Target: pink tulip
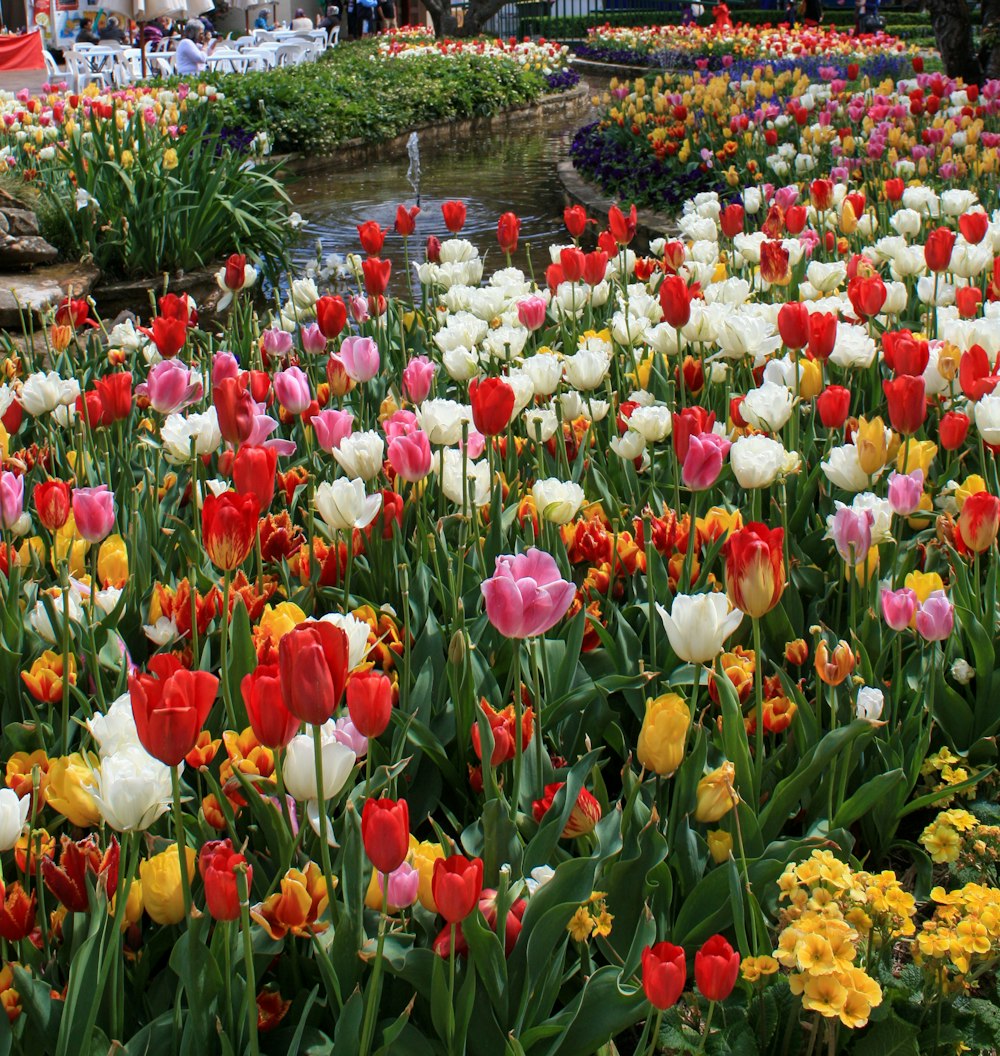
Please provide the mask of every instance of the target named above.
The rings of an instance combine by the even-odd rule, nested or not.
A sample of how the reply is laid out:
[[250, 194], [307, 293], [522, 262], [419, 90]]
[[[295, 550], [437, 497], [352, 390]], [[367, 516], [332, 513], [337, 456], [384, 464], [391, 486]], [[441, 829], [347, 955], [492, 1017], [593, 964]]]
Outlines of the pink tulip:
[[717, 480], [721, 472], [724, 459], [730, 445], [725, 439], [713, 433], [707, 432], [691, 436], [682, 469], [682, 479], [685, 486], [694, 491], [701, 491], [710, 488]]
[[551, 555], [536, 548], [531, 548], [520, 555], [497, 556], [494, 575], [481, 584], [488, 619], [505, 637], [519, 639], [543, 635], [566, 614], [575, 597], [575, 588], [572, 583], [562, 579], [555, 561]]
[[352, 295], [349, 299], [348, 306], [352, 319], [359, 324], [366, 322], [370, 318], [368, 299], [362, 295]]
[[796, 203], [799, 196], [799, 190], [795, 185], [790, 185], [779, 189], [774, 193], [774, 202], [784, 211]]
[[324, 352], [326, 347], [326, 338], [316, 323], [311, 323], [300, 328], [300, 338], [304, 352], [314, 354], [318, 354]]
[[292, 347], [292, 335], [288, 332], [275, 327], [263, 331], [261, 336], [263, 349], [266, 354], [277, 358], [286, 358], [291, 351]]
[[540, 296], [532, 296], [517, 302], [517, 309], [518, 319], [525, 328], [533, 332], [541, 328], [544, 324], [546, 319], [547, 305], [545, 298]]
[[390, 464], [399, 477], [408, 482], [413, 483], [423, 479], [430, 472], [432, 460], [431, 447], [426, 433], [419, 431], [408, 435], [400, 435], [391, 441], [388, 448], [388, 457]]
[[111, 531], [114, 526], [115, 519], [114, 494], [103, 484], [95, 487], [75, 488], [72, 493], [72, 510], [77, 530], [84, 539], [91, 543], [97, 543], [103, 540]]
[[874, 513], [870, 510], [855, 511], [850, 507], [840, 505], [833, 517], [831, 532], [838, 553], [845, 562], [852, 565], [857, 565], [866, 559], [872, 545], [872, 526], [874, 522]]
[[344, 716], [336, 720], [333, 735], [336, 740], [353, 751], [358, 758], [362, 758], [367, 754], [368, 744], [367, 738], [357, 730], [349, 716]]
[[[420, 876], [419, 871], [404, 861], [397, 869], [388, 874], [388, 906], [393, 909], [401, 909], [413, 905], [417, 898]], [[384, 875], [376, 871], [377, 880], [380, 892], [385, 895], [386, 888]]]
[[355, 382], [362, 383], [369, 381], [377, 374], [380, 366], [380, 357], [377, 345], [370, 337], [347, 337], [342, 343], [338, 356], [350, 378]]
[[391, 443], [395, 439], [400, 436], [409, 436], [420, 430], [417, 418], [413, 412], [401, 409], [389, 417], [383, 424], [383, 428], [387, 441]]
[[8, 471], [3, 471], [0, 475], [0, 516], [4, 528], [11, 529], [21, 516], [23, 512], [24, 480], [22, 476]]
[[951, 634], [954, 624], [954, 608], [943, 591], [933, 591], [918, 609], [916, 616], [916, 628], [921, 637], [930, 642], [946, 640]]
[[881, 592], [881, 607], [883, 616], [888, 626], [895, 631], [899, 632], [905, 630], [910, 624], [917, 610], [918, 604], [918, 598], [915, 592], [909, 588], [902, 588], [894, 591], [886, 589]]
[[145, 382], [137, 387], [136, 393], [147, 397], [153, 410], [161, 414], [170, 414], [178, 411], [201, 398], [203, 393], [203, 386], [199, 375], [176, 359], [167, 359], [158, 363], [150, 370]]
[[[485, 451], [486, 442], [484, 436], [477, 430], [473, 429], [468, 435], [467, 440], [467, 457], [472, 461], [479, 459]], [[458, 450], [461, 452], [463, 448], [462, 440], [458, 442]]]
[[240, 373], [238, 359], [230, 352], [219, 352], [214, 355], [212, 365], [212, 386], [217, 385], [227, 378], [238, 378]]
[[274, 391], [282, 407], [291, 415], [300, 415], [310, 404], [312, 399], [307, 376], [300, 368], [293, 366], [275, 374], [273, 378]]
[[410, 359], [402, 373], [402, 390], [404, 397], [416, 404], [421, 404], [428, 395], [436, 372], [438, 367], [424, 356], [418, 356]]
[[352, 433], [354, 417], [351, 413], [334, 409], [327, 409], [312, 417], [311, 424], [314, 428], [318, 444], [325, 452], [330, 453], [339, 447], [341, 442]]
[[920, 468], [907, 475], [894, 473], [890, 476], [888, 486], [888, 500], [893, 513], [899, 516], [908, 517], [918, 509], [923, 489], [924, 473]]

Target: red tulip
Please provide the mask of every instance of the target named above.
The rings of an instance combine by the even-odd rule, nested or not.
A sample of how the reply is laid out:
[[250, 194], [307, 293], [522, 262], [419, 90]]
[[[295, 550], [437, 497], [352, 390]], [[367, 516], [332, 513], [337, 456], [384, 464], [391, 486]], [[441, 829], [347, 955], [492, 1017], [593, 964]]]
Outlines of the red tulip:
[[501, 378], [488, 377], [484, 379], [474, 379], [469, 386], [469, 396], [475, 428], [485, 436], [494, 436], [503, 432], [509, 426], [515, 403], [515, 396], [513, 388]]
[[186, 320], [166, 317], [161, 315], [152, 320], [151, 329], [140, 328], [151, 337], [160, 356], [166, 359], [176, 356], [186, 343], [188, 329]]
[[205, 549], [211, 561], [223, 571], [234, 571], [242, 564], [253, 547], [256, 536], [260, 505], [256, 494], [227, 491], [219, 495], [210, 493], [206, 496], [202, 510], [202, 536]]
[[[458, 923], [453, 929], [449, 923], [441, 930], [432, 947], [435, 954], [444, 959], [450, 958], [453, 938], [456, 956], [464, 957], [468, 956], [468, 943], [463, 933], [462, 924]], [[522, 919], [527, 906], [526, 900], [522, 898], [516, 900], [507, 912], [503, 938], [505, 956], [509, 957], [515, 946], [522, 929]], [[497, 892], [492, 889], [484, 889], [478, 907], [488, 926], [494, 933], [499, 935], [499, 925], [497, 909]]]
[[830, 385], [817, 397], [816, 407], [824, 427], [830, 429], [838, 429], [842, 428], [848, 417], [851, 395], [849, 390], [841, 386]]
[[782, 341], [790, 350], [797, 351], [806, 346], [809, 340], [810, 332], [810, 311], [806, 304], [799, 302], [789, 302], [782, 305], [778, 314], [778, 328]]
[[789, 235], [796, 236], [800, 234], [805, 227], [808, 217], [807, 211], [804, 205], [793, 205], [786, 210], [785, 217], [785, 227]]
[[824, 211], [830, 209], [833, 205], [834, 183], [829, 179], [814, 179], [810, 185], [810, 199], [813, 206], [817, 211]]
[[893, 429], [906, 436], [912, 435], [918, 431], [925, 421], [927, 412], [925, 385], [923, 377], [908, 375], [902, 375], [890, 381], [883, 381], [883, 387], [888, 403], [890, 421]]
[[684, 949], [668, 942], [660, 942], [653, 946], [646, 946], [642, 954], [642, 982], [645, 995], [654, 1008], [662, 1011], [676, 1004], [684, 990], [687, 974]]
[[367, 856], [379, 873], [390, 874], [401, 865], [409, 851], [409, 816], [407, 803], [404, 799], [394, 800], [388, 798], [374, 799], [368, 798], [363, 808], [361, 825], [363, 842]]
[[60, 480], [50, 480], [34, 486], [33, 492], [35, 508], [40, 521], [51, 533], [63, 527], [68, 519], [71, 507], [71, 490], [69, 484]]
[[564, 248], [560, 252], [560, 260], [559, 265], [562, 271], [563, 280], [570, 282], [579, 282], [583, 276], [586, 263], [586, 256], [578, 247], [573, 246]]
[[316, 303], [317, 324], [324, 337], [329, 340], [337, 337], [343, 331], [347, 321], [347, 311], [346, 306], [342, 298], [338, 296], [322, 296]]
[[223, 283], [227, 289], [235, 293], [243, 289], [246, 281], [246, 255], [234, 253], [229, 256], [226, 262]]
[[[592, 831], [602, 816], [600, 805], [594, 796], [582, 787], [559, 838], [568, 839], [584, 835]], [[533, 801], [532, 808], [533, 818], [540, 823], [552, 807], [555, 797], [560, 790], [565, 788], [565, 781], [545, 785], [543, 798]]]
[[698, 989], [709, 1001], [723, 1001], [732, 992], [739, 972], [740, 956], [723, 936], [715, 935], [706, 941], [695, 955], [695, 978]]
[[111, 373], [95, 380], [94, 385], [104, 409], [105, 424], [128, 418], [132, 408], [132, 374], [128, 372]]
[[959, 367], [959, 379], [963, 394], [969, 399], [977, 403], [983, 396], [992, 393], [1000, 380], [996, 372], [1000, 363], [1000, 359], [992, 367], [983, 347], [977, 344], [961, 355]]
[[965, 499], [958, 520], [958, 534], [966, 549], [974, 553], [982, 553], [990, 549], [996, 540], [1000, 523], [1000, 499], [984, 491], [973, 494]]
[[962, 319], [971, 319], [977, 317], [982, 299], [982, 291], [977, 287], [973, 286], [959, 287], [955, 292], [956, 305]]
[[483, 863], [481, 858], [467, 859], [461, 854], [435, 860], [432, 875], [432, 897], [439, 913], [450, 924], [457, 924], [470, 915], [475, 909], [482, 893]]
[[245, 865], [246, 877], [246, 888], [248, 895], [252, 881], [252, 868], [243, 855], [235, 851], [230, 839], [206, 842], [201, 849], [199, 856], [199, 870], [203, 881], [207, 908], [213, 918], [220, 921], [237, 920], [240, 916], [240, 899], [236, 872]]
[[677, 241], [670, 241], [665, 244], [663, 254], [663, 265], [665, 272], [669, 273], [676, 274], [685, 260], [686, 252], [686, 248], [683, 242]]
[[608, 216], [608, 226], [612, 236], [619, 247], [629, 245], [635, 236], [637, 229], [637, 207], [633, 204], [628, 214], [623, 214], [622, 210], [615, 204], [610, 208]]
[[457, 200], [450, 200], [442, 203], [441, 209], [446, 228], [453, 234], [459, 233], [465, 224], [467, 212], [465, 203]]
[[900, 178], [892, 178], [885, 181], [884, 189], [887, 201], [894, 202], [901, 200], [905, 189], [905, 182]]
[[18, 942], [34, 932], [36, 918], [37, 894], [33, 889], [29, 897], [19, 881], [7, 886], [6, 891], [0, 898], [0, 935], [9, 942]]
[[321, 725], [329, 719], [339, 704], [347, 681], [349, 661], [349, 644], [346, 632], [328, 621], [308, 621], [287, 632], [281, 639], [279, 646], [280, 677], [282, 697], [287, 710], [304, 722], [314, 725]]
[[744, 207], [738, 203], [732, 203], [724, 208], [720, 213], [720, 227], [724, 236], [731, 239], [744, 231]]
[[598, 249], [590, 253], [586, 254], [583, 271], [583, 281], [593, 287], [603, 281], [607, 273], [608, 255], [602, 250]]
[[879, 275], [864, 276], [859, 274], [849, 281], [848, 288], [848, 295], [855, 313], [860, 318], [869, 318], [878, 314], [881, 310], [886, 300], [887, 292], [884, 281]]
[[754, 522], [731, 534], [726, 544], [726, 590], [734, 606], [753, 618], [759, 618], [775, 607], [780, 600], [786, 582], [783, 549], [784, 530], [780, 528], [770, 529], [764, 524]]
[[563, 213], [564, 223], [569, 233], [574, 239], [578, 239], [584, 232], [588, 223], [595, 223], [587, 218], [586, 211], [582, 205], [574, 205], [565, 208]]
[[696, 291], [694, 287], [689, 287], [684, 279], [678, 275], [667, 275], [659, 287], [659, 300], [663, 316], [663, 320], [676, 329], [680, 329], [689, 321], [691, 312], [691, 302]]
[[386, 729], [390, 721], [392, 706], [392, 682], [386, 675], [374, 670], [353, 673], [347, 681], [346, 694], [347, 705], [352, 723], [361, 734], [367, 738], [379, 737]]
[[557, 290], [559, 285], [566, 280], [563, 270], [560, 264], [551, 263], [546, 269], [545, 275], [546, 277], [546, 284], [553, 293]]
[[129, 692], [139, 740], [148, 753], [169, 766], [178, 766], [195, 745], [216, 696], [220, 679], [203, 670], [194, 672], [181, 668], [175, 658], [162, 655], [150, 659], [148, 666], [154, 674], [139, 674], [128, 679]]
[[376, 221], [368, 220], [357, 227], [360, 242], [365, 253], [371, 256], [376, 256], [381, 252], [384, 242], [386, 230], [381, 228]]
[[66, 297], [60, 303], [56, 311], [55, 320], [57, 325], [66, 325], [79, 329], [87, 323], [90, 308], [87, 299], [76, 299]]
[[160, 297], [157, 302], [160, 317], [178, 320], [186, 326], [193, 325], [197, 313], [192, 312], [190, 303], [186, 294], [177, 294], [169, 293]]
[[440, 241], [435, 235], [430, 235], [427, 240], [426, 245], [426, 258], [428, 262], [435, 263], [440, 263], [441, 245]]
[[117, 839], [111, 838], [107, 850], [102, 852], [95, 835], [91, 835], [78, 841], [74, 841], [62, 834], [58, 865], [53, 857], [42, 856], [40, 864], [45, 887], [71, 913], [83, 913], [89, 910], [88, 875], [95, 887], [102, 887], [109, 898], [114, 896], [117, 884], [120, 858], [120, 849]]
[[257, 740], [266, 747], [276, 749], [285, 747], [297, 733], [301, 724], [300, 720], [285, 708], [281, 693], [279, 664], [260, 664], [252, 673], [245, 675], [241, 681], [241, 692], [251, 726]]
[[91, 390], [83, 393], [76, 399], [76, 409], [90, 430], [109, 424], [99, 392]]
[[917, 341], [909, 330], [883, 332], [882, 341], [885, 364], [896, 374], [922, 375], [926, 369], [929, 362], [929, 346], [927, 341]]
[[277, 452], [272, 448], [261, 445], [251, 445], [243, 444], [238, 449], [233, 462], [232, 472], [237, 493], [241, 495], [253, 494], [257, 498], [260, 514], [270, 508], [274, 496], [277, 456]]
[[506, 254], [516, 253], [520, 228], [520, 219], [512, 212], [505, 212], [499, 217], [497, 227], [497, 238], [500, 249]]
[[838, 325], [837, 313], [823, 312], [813, 312], [809, 315], [807, 348], [809, 356], [814, 359], [824, 361], [828, 359], [835, 347]]
[[922, 56], [917, 55], [912, 58], [912, 65], [915, 73], [920, 74], [924, 72], [924, 61]]
[[780, 241], [764, 241], [760, 248], [760, 273], [763, 280], [769, 284], [780, 285], [785, 285], [790, 281], [791, 275], [789, 263], [789, 254]]
[[677, 460], [683, 464], [687, 455], [691, 436], [711, 431], [715, 422], [715, 414], [707, 411], [702, 406], [694, 406], [686, 408], [679, 413], [672, 414], [672, 443]]
[[224, 378], [213, 386], [212, 395], [221, 434], [226, 441], [235, 445], [245, 442], [254, 430], [256, 412], [253, 399], [247, 387], [249, 379], [245, 380], [245, 376], [238, 378]]
[[853, 81], [857, 79], [860, 72], [860, 68], [858, 63], [849, 63], [847, 67], [847, 78], [849, 81]]
[[604, 230], [598, 236], [598, 247], [608, 254], [609, 258], [616, 256], [619, 251], [619, 247], [610, 231]]
[[949, 411], [941, 419], [939, 427], [939, 440], [943, 449], [950, 452], [956, 450], [962, 446], [966, 439], [970, 425], [970, 418], [961, 412]]
[[383, 260], [377, 257], [369, 257], [362, 262], [362, 267], [365, 288], [370, 298], [380, 298], [385, 294], [390, 277], [392, 265], [391, 260]]
[[415, 232], [416, 218], [420, 211], [419, 205], [408, 208], [401, 204], [397, 206], [394, 227], [395, 232], [405, 238], [410, 236]]
[[985, 211], [977, 210], [977, 211], [964, 213], [959, 218], [959, 228], [966, 241], [971, 244], [979, 244], [985, 236], [989, 228], [989, 217]]
[[936, 273], [944, 272], [948, 269], [956, 239], [956, 234], [946, 227], [938, 227], [928, 234], [924, 248], [925, 261], [929, 270]]

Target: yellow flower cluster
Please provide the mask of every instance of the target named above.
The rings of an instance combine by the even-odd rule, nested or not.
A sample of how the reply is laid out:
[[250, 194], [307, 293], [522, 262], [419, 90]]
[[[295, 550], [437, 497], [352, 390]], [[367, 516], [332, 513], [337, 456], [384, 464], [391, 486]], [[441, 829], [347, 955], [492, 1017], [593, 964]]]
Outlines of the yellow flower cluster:
[[[963, 761], [946, 747], [927, 757], [921, 767], [921, 774], [928, 782], [933, 791], [941, 791], [966, 781], [972, 776], [966, 766], [958, 765]], [[940, 799], [939, 803], [944, 806], [949, 806], [955, 796], [950, 795]], [[975, 792], [975, 785], [967, 789], [962, 793], [971, 797]], [[940, 859], [945, 862], [950, 859]]]
[[578, 942], [586, 942], [593, 936], [607, 937], [612, 931], [613, 916], [606, 908], [605, 893], [594, 891], [589, 900], [577, 909], [566, 927], [572, 938]]
[[923, 924], [915, 942], [914, 961], [937, 974], [942, 984], [964, 982], [954, 977], [965, 977], [975, 969], [1000, 955], [1000, 890], [970, 882], [960, 889], [949, 892], [938, 886], [931, 891], [931, 899], [938, 905], [933, 917]]
[[943, 811], [922, 831], [919, 841], [935, 863], [952, 863], [958, 860], [963, 844], [963, 834], [975, 831], [978, 827], [978, 822], [975, 816], [964, 809], [957, 808]]
[[[866, 939], [869, 952], [881, 940], [913, 933], [914, 898], [903, 890], [894, 873], [888, 871], [877, 874], [854, 872], [829, 851], [815, 851], [805, 862], [789, 864], [779, 879], [780, 900], [789, 904], [783, 911], [783, 926], [774, 955], [778, 964], [789, 970], [790, 991], [802, 998], [803, 1007], [856, 1029], [867, 1024], [872, 1009], [882, 1003], [882, 989], [858, 962], [861, 943]], [[744, 966], [744, 978], [751, 982], [767, 973], [768, 964]]]

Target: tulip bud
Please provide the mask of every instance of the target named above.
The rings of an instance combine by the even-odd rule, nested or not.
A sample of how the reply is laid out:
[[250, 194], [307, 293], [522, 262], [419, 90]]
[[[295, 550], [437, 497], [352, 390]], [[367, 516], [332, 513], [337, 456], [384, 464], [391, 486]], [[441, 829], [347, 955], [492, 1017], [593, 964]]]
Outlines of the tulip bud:
[[818, 676], [826, 685], [835, 686], [840, 685], [851, 673], [854, 669], [856, 659], [854, 654], [847, 642], [840, 640], [831, 653], [825, 639], [820, 641], [817, 647], [815, 657], [815, 669]]
[[672, 776], [683, 760], [688, 730], [691, 720], [688, 706], [680, 696], [674, 693], [668, 693], [647, 701], [645, 715], [637, 745], [637, 755], [642, 766], [662, 777]]
[[728, 761], [704, 776], [698, 783], [696, 794], [696, 808], [694, 814], [695, 820], [700, 823], [716, 823], [741, 801], [733, 786], [735, 775], [735, 765]]
[[713, 830], [708, 833], [706, 838], [710, 855], [716, 864], [721, 864], [728, 860], [732, 852], [733, 844], [732, 836], [724, 830]]

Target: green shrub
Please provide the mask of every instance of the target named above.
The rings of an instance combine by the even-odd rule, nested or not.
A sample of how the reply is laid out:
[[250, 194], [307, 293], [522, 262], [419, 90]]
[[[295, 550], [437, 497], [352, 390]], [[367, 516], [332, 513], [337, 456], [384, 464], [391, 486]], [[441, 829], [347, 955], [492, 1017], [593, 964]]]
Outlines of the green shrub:
[[419, 56], [373, 65], [374, 46], [355, 43], [331, 50], [320, 62], [281, 69], [211, 78], [225, 97], [221, 105], [226, 124], [255, 132], [267, 132], [276, 151], [331, 154], [346, 141], [382, 142], [423, 123], [491, 115], [503, 109], [535, 101], [547, 89], [541, 76], [508, 62], [480, 56]]

